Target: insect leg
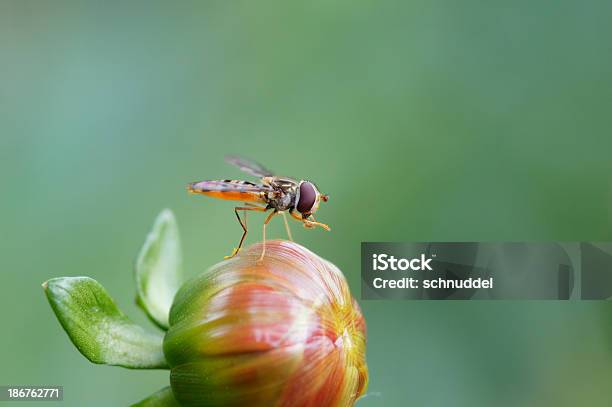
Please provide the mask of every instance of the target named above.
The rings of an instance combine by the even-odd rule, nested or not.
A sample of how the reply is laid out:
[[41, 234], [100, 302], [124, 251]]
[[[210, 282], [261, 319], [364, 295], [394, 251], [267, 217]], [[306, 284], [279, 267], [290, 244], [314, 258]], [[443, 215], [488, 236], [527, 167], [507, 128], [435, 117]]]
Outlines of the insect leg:
[[288, 222], [286, 212], [281, 212], [284, 222], [287, 234], [290, 241], [293, 241], [291, 230]]
[[300, 214], [295, 212], [290, 212], [291, 216], [297, 220], [303, 223], [305, 228], [313, 228], [317, 226], [319, 226], [328, 231], [330, 231], [331, 230], [329, 226], [323, 223], [317, 222], [311, 214], [308, 219], [302, 218], [304, 217]]
[[266, 227], [268, 223], [269, 223], [273, 216], [277, 214], [277, 210], [275, 210], [269, 214], [265, 220], [263, 226], [263, 235], [262, 252], [260, 258], [258, 259], [258, 263], [262, 261], [265, 255], [266, 247]]
[[[267, 209], [264, 207], [253, 206], [251, 207], [235, 207], [234, 210], [237, 218], [243, 230], [243, 233], [240, 240], [238, 247], [234, 249], [231, 255], [223, 257], [226, 259], [234, 257], [240, 250], [246, 236], [248, 232], [246, 221], [246, 217], [247, 211], [258, 211], [265, 212]], [[244, 224], [240, 217], [238, 211], [242, 210], [244, 214]]]
[[328, 231], [330, 231], [331, 230], [329, 226], [326, 224], [315, 221], [313, 216], [311, 216], [312, 220], [304, 219], [302, 220], [305, 226], [305, 227], [312, 228], [316, 226], [319, 226]]

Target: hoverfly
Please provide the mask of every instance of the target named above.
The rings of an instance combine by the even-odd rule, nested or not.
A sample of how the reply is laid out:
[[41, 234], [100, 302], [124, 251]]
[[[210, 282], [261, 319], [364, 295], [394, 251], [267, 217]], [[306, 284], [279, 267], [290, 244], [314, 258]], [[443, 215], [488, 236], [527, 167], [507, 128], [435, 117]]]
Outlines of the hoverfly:
[[[279, 213], [283, 215], [285, 226], [289, 239], [293, 241], [287, 220], [286, 212], [299, 221], [307, 228], [313, 228], [317, 226], [329, 231], [329, 226], [316, 221], [313, 215], [317, 210], [321, 201], [328, 202], [328, 196], [319, 192], [315, 184], [309, 181], [276, 176], [262, 165], [244, 158], [236, 156], [227, 156], [225, 161], [234, 165], [247, 174], [261, 178], [260, 184], [239, 180], [216, 180], [195, 182], [188, 184], [188, 192], [196, 194], [201, 194], [220, 199], [244, 202], [244, 206], [235, 206], [234, 211], [243, 231], [239, 244], [227, 258], [235, 256], [240, 250], [248, 231], [246, 217], [248, 211], [256, 211], [263, 212], [273, 210], [266, 218], [263, 225], [263, 247], [260, 261], [265, 256], [266, 226], [275, 215]], [[243, 211], [244, 220], [239, 216], [239, 211]]]

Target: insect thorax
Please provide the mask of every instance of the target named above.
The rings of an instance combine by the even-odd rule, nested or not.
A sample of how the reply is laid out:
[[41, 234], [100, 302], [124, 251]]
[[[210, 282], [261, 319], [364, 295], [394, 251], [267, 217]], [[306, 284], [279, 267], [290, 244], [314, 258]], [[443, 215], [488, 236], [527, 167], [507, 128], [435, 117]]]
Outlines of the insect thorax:
[[294, 207], [297, 191], [296, 184], [292, 182], [285, 183], [280, 180], [275, 180], [278, 182], [273, 182], [269, 185], [273, 187], [273, 191], [267, 192], [266, 200], [267, 200], [269, 206], [280, 211], [284, 211], [289, 210]]

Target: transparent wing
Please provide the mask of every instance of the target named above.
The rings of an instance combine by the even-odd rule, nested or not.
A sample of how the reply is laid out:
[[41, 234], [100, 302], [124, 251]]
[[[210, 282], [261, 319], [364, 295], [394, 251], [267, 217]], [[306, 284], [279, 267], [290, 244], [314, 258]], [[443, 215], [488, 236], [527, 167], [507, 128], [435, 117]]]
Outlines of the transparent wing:
[[260, 164], [258, 163], [243, 157], [233, 155], [225, 156], [225, 160], [229, 163], [236, 166], [244, 172], [259, 178], [273, 176], [272, 172]]
[[190, 192], [198, 193], [211, 192], [237, 192], [254, 193], [270, 191], [272, 189], [267, 186], [254, 184], [246, 181], [230, 180], [212, 180], [210, 181], [201, 181], [188, 184], [188, 188]]
[[230, 180], [213, 180], [211, 181], [201, 181], [188, 184], [188, 190], [192, 193], [205, 195], [219, 199], [243, 201], [246, 202], [256, 202], [265, 203], [265, 200], [261, 192], [270, 192], [272, 188], [265, 185], [257, 185], [246, 181]]

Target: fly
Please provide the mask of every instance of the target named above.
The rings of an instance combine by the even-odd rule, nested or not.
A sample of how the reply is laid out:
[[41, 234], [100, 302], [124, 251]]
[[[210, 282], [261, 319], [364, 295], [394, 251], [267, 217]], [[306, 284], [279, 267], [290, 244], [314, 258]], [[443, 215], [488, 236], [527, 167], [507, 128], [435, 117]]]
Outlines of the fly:
[[[260, 183], [238, 180], [223, 180], [201, 181], [188, 184], [188, 191], [195, 194], [200, 194], [226, 200], [242, 201], [245, 205], [235, 207], [234, 211], [243, 231], [239, 244], [227, 258], [233, 257], [240, 251], [248, 231], [246, 215], [248, 211], [270, 212], [263, 223], [263, 247], [260, 261], [265, 256], [266, 227], [272, 218], [279, 213], [283, 215], [285, 226], [289, 239], [293, 241], [286, 215], [287, 211], [295, 219], [303, 223], [304, 227], [309, 228], [320, 227], [328, 231], [331, 229], [328, 225], [316, 221], [313, 215], [318, 209], [321, 201], [328, 202], [328, 196], [321, 193], [313, 182], [305, 180], [298, 181], [291, 178], [277, 176], [260, 164], [239, 156], [227, 156], [225, 161], [236, 166], [244, 172], [253, 176], [260, 178]], [[243, 211], [243, 220], [240, 216], [239, 211]]]

